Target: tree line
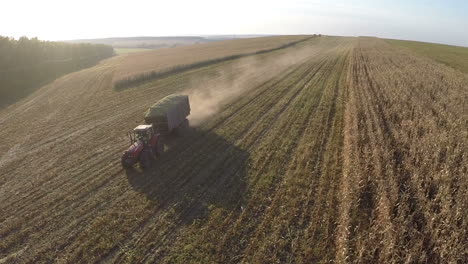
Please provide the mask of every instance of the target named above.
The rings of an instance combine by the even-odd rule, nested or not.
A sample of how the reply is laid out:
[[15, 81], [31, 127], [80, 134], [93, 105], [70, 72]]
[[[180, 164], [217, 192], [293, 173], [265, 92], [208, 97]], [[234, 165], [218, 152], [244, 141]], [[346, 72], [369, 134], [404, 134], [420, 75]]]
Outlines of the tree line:
[[114, 55], [114, 49], [110, 46], [99, 44], [74, 44], [61, 42], [43, 41], [33, 38], [22, 37], [18, 39], [0, 36], [0, 104], [10, 103], [27, 94], [37, 88], [53, 80], [62, 75], [94, 65], [101, 60]]

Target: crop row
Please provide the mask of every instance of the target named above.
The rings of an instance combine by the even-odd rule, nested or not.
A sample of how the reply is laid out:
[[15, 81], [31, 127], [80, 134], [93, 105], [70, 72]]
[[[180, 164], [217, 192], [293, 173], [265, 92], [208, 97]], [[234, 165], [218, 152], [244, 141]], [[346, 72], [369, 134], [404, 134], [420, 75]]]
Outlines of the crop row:
[[463, 110], [463, 98], [459, 98], [466, 90], [466, 77], [455, 71], [386, 44], [382, 41], [371, 39], [360, 39], [351, 60], [351, 77], [348, 83], [349, 99], [346, 105], [344, 171], [341, 193], [345, 194], [340, 201], [341, 214], [339, 220], [337, 261], [380, 262], [459, 262], [467, 256], [464, 248], [468, 225], [461, 212], [466, 211], [467, 199], [465, 192], [467, 181], [463, 176], [466, 172], [466, 140], [466, 119], [460, 114]]

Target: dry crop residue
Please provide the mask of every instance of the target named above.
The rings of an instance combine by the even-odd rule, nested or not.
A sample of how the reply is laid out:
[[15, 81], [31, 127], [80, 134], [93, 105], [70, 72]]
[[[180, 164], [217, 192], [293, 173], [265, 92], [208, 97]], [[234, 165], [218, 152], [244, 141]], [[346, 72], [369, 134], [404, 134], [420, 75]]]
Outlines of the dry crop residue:
[[467, 90], [467, 76], [429, 60], [391, 46], [380, 40], [361, 38], [354, 50], [350, 67], [350, 77], [347, 84], [349, 97], [346, 107], [345, 122], [344, 170], [341, 193], [340, 210], [337, 259], [341, 261], [374, 262], [456, 263], [468, 258], [466, 248], [468, 227], [466, 213], [468, 208], [467, 183], [467, 116], [462, 114], [466, 110]]
[[[393, 262], [462, 262], [466, 259], [468, 198], [466, 114], [467, 76], [430, 60], [372, 38], [319, 37], [284, 49], [189, 70], [136, 87], [116, 92], [112, 85], [120, 59], [108, 60], [95, 67], [65, 76], [15, 105], [0, 111], [0, 137], [8, 140], [0, 145], [2, 153], [0, 167], [0, 262], [43, 263], [53, 262], [68, 263], [112, 262], [118, 263], [240, 263]], [[124, 133], [141, 122], [146, 108], [169, 93], [187, 93], [191, 95], [194, 126], [183, 137], [167, 138], [166, 151], [150, 171], [122, 170], [119, 158], [128, 143]]]

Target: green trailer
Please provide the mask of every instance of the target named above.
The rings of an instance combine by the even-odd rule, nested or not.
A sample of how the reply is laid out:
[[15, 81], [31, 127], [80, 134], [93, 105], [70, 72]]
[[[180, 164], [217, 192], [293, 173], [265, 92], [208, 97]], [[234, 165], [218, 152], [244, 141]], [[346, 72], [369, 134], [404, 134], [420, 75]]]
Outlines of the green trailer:
[[152, 124], [154, 129], [158, 132], [162, 134], [169, 134], [174, 130], [178, 128], [188, 126], [188, 122], [187, 118], [190, 114], [190, 107], [188, 95], [169, 95], [159, 101], [153, 105], [146, 111], [145, 116], [145, 124]]

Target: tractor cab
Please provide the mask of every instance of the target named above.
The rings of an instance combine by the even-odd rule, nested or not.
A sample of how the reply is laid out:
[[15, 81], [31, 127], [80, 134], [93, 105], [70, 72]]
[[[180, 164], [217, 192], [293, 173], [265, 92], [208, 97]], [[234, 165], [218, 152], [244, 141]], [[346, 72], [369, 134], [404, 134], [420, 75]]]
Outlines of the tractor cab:
[[136, 127], [133, 131], [128, 133], [130, 140], [130, 144], [129, 148], [125, 151], [121, 158], [122, 166], [125, 168], [129, 168], [138, 162], [142, 168], [149, 168], [151, 161], [155, 156], [159, 156], [164, 152], [164, 148], [163, 144], [160, 139], [160, 134], [155, 134], [152, 125], [140, 125]]
[[151, 124], [149, 125], [138, 125], [135, 129], [134, 127], [133, 133], [130, 133], [130, 139], [132, 143], [139, 141], [144, 141], [142, 142], [147, 143], [150, 141], [154, 134], [153, 128]]

